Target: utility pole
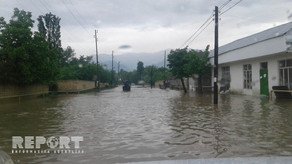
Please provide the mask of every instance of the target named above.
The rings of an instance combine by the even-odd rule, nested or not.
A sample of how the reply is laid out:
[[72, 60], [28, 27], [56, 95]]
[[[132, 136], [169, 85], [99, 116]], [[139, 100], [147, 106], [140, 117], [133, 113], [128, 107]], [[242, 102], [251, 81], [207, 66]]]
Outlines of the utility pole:
[[119, 75], [120, 67], [120, 60], [118, 63], [118, 73]]
[[113, 63], [114, 55], [114, 51], [112, 51], [112, 65], [111, 78], [111, 85], [113, 85], [114, 75], [114, 61]]
[[97, 35], [98, 31], [96, 29], [95, 32], [95, 37], [94, 35], [95, 39], [96, 51], [96, 63], [97, 69], [96, 67], [97, 71], [96, 69], [97, 73], [96, 71], [95, 87], [97, 87], [99, 90], [99, 80], [98, 82], [99, 78], [99, 74], [98, 71], [99, 73], [98, 64], [99, 64], [98, 59], [98, 49], [97, 42], [98, 38], [97, 40]]
[[167, 53], [165, 49], [164, 60], [164, 70], [163, 74], [164, 78], [163, 84], [165, 87], [166, 75], [166, 53]]
[[119, 76], [120, 72], [120, 60], [118, 63], [118, 82], [120, 79], [120, 74]]
[[214, 99], [215, 100], [213, 100], [216, 105], [218, 104], [218, 87], [217, 83], [218, 79], [218, 25], [219, 27], [218, 18], [218, 6], [215, 6], [215, 35], [214, 56], [214, 97], [213, 95]]
[[154, 66], [152, 64], [150, 71], [150, 84], [152, 90], [153, 87], [153, 68]]

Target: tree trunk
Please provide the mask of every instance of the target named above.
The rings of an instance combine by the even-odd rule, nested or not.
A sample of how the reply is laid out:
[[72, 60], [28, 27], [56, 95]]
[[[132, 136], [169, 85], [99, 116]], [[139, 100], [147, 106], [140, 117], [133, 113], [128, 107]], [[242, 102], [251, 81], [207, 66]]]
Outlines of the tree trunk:
[[183, 87], [184, 92], [187, 93], [187, 90], [184, 83], [184, 79], [182, 78], [180, 79]]
[[202, 80], [202, 75], [199, 75], [198, 78], [198, 93], [203, 93]]

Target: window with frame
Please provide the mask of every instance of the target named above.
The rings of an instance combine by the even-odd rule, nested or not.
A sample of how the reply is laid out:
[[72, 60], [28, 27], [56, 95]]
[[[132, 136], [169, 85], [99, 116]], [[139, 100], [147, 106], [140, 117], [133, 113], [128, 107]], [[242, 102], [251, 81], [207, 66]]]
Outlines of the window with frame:
[[244, 89], [252, 89], [252, 65], [250, 64], [246, 64], [244, 65], [243, 66], [243, 85]]
[[220, 69], [222, 69], [222, 76], [221, 83], [226, 86], [229, 86], [230, 84], [231, 79], [230, 72], [230, 67], [228, 66], [224, 66]]
[[287, 86], [290, 89], [292, 89], [292, 59], [289, 59], [285, 60], [279, 61], [279, 84], [283, 86]]

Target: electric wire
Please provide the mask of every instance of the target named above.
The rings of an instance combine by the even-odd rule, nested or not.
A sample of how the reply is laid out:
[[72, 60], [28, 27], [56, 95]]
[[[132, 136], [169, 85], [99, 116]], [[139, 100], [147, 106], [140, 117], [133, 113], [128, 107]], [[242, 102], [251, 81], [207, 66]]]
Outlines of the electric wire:
[[188, 45], [191, 43], [187, 43], [191, 40], [192, 40], [193, 37], [207, 24], [214, 16], [212, 13], [211, 16], [197, 29], [184, 43], [181, 47], [185, 47], [183, 46]]
[[90, 35], [90, 33], [85, 27], [79, 20], [71, 10], [66, 4], [63, 0], [61, 0], [61, 1], [69, 12], [80, 26]]
[[238, 2], [232, 5], [232, 6], [220, 13], [220, 16], [227, 12], [234, 7], [239, 4], [239, 3], [243, 1], [244, 0], [239, 0]]
[[228, 0], [222, 4], [219, 8], [219, 12], [221, 10], [231, 2], [233, 0]]
[[202, 32], [213, 22], [213, 19], [210, 21], [209, 22], [197, 35], [191, 40], [187, 46], [188, 47], [195, 39], [199, 37]]
[[[197, 38], [198, 38], [199, 35], [210, 25], [213, 20], [212, 18], [214, 17], [213, 12], [210, 17], [193, 33], [184, 43], [181, 47], [181, 48], [183, 47], [187, 47]], [[242, 1], [244, 0], [240, 0], [234, 4], [222, 12], [221, 11], [220, 16], [227, 12], [237, 5]], [[228, 0], [226, 1], [219, 7], [219, 11], [220, 11], [229, 4], [232, 0]]]

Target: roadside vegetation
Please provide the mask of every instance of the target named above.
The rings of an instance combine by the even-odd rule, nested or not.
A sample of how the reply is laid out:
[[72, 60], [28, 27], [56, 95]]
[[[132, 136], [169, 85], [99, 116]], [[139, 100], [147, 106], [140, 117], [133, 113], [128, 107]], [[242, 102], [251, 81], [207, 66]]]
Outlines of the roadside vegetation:
[[12, 16], [9, 21], [5, 21], [3, 17], [0, 17], [0, 84], [5, 85], [14, 85], [23, 86], [35, 84], [41, 84], [54, 85], [59, 80], [75, 79], [82, 80], [96, 80], [97, 70], [100, 76], [99, 80], [102, 82], [109, 83], [110, 81], [111, 72], [100, 66], [97, 67], [95, 63], [93, 63], [92, 56], [84, 56], [76, 57], [74, 51], [70, 46], [64, 49], [61, 47], [61, 33], [60, 18], [51, 13], [40, 15], [37, 19], [37, 31], [33, 31], [35, 21], [32, 18], [31, 12], [28, 12], [15, 8]]
[[194, 75], [198, 75], [197, 81], [198, 79], [198, 91], [202, 93], [202, 78], [204, 74], [210, 74], [211, 70], [211, 65], [209, 62], [209, 44], [204, 51], [185, 48], [181, 49], [171, 50], [170, 54], [168, 56], [168, 60], [169, 64], [168, 65], [173, 76], [181, 80], [182, 85], [185, 93], [186, 92], [187, 92], [186, 86], [185, 86], [183, 78], [193, 77]]
[[145, 66], [141, 60], [137, 64], [137, 69], [133, 71], [120, 70], [118, 73], [105, 69], [101, 66], [93, 62], [92, 57], [83, 55], [76, 57], [75, 53], [73, 48], [69, 46], [64, 49], [61, 43], [61, 28], [60, 24], [61, 18], [51, 13], [40, 15], [37, 19], [37, 31], [33, 31], [35, 21], [32, 18], [32, 13], [15, 8], [11, 19], [7, 21], [0, 17], [0, 84], [5, 85], [14, 85], [23, 86], [35, 84], [45, 84], [51, 86], [55, 85], [58, 80], [97, 80], [103, 83], [109, 83], [113, 85], [127, 81], [134, 83], [142, 81], [151, 85], [158, 81], [162, 81], [172, 78], [180, 79], [185, 92], [187, 91], [183, 78], [191, 77], [195, 74], [198, 75], [198, 79], [199, 91], [202, 87], [202, 76], [211, 70], [209, 59], [209, 46], [203, 51], [199, 51], [187, 48], [172, 50], [168, 56], [168, 68], [153, 66], [155, 65]]

